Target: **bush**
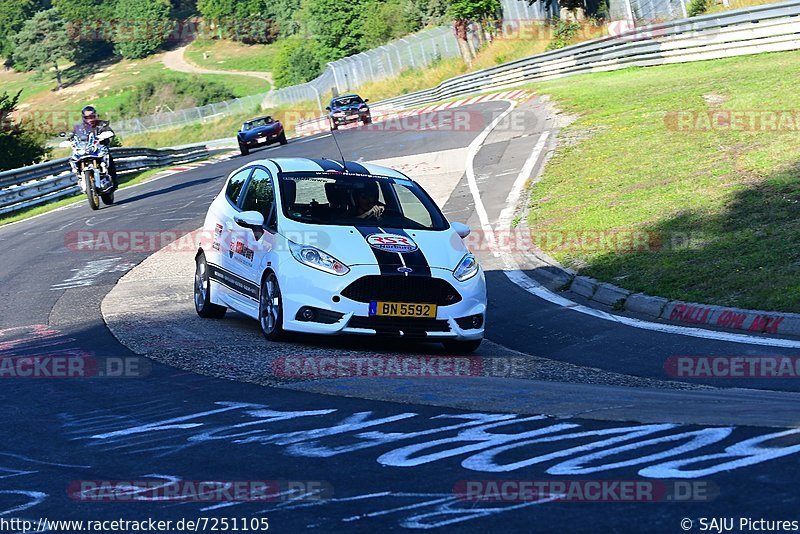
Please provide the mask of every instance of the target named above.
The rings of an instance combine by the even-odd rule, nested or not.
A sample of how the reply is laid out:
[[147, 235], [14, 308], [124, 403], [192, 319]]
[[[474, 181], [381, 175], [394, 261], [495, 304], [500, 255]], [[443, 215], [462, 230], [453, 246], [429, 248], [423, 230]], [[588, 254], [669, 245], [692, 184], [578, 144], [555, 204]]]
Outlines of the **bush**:
[[171, 5], [169, 0], [126, 0], [118, 3], [115, 14], [120, 23], [113, 38], [115, 47], [119, 54], [128, 59], [137, 59], [149, 56], [161, 47], [172, 29], [170, 22], [170, 15]]
[[318, 76], [322, 68], [321, 62], [316, 55], [314, 40], [302, 38], [289, 38], [279, 42], [279, 47], [273, 59], [272, 69], [276, 87], [280, 88], [307, 82]]
[[709, 5], [708, 6], [709, 0], [692, 0], [689, 5], [687, 9], [688, 16], [692, 17], [696, 16], [701, 15], [707, 12]]
[[128, 99], [115, 110], [120, 116], [127, 117], [138, 116], [205, 105], [233, 99], [234, 95], [229, 89], [220, 83], [206, 80], [199, 76], [174, 78], [164, 75], [154, 77], [135, 86], [128, 94]]
[[559, 49], [568, 46], [581, 30], [580, 24], [576, 22], [566, 22], [559, 20], [556, 24], [553, 31], [553, 40], [548, 45], [546, 49], [548, 51]]
[[17, 168], [39, 162], [49, 153], [46, 143], [46, 135], [29, 131], [20, 124], [12, 120], [11, 115], [15, 110], [21, 91], [12, 97], [6, 92], [0, 94], [0, 171]]

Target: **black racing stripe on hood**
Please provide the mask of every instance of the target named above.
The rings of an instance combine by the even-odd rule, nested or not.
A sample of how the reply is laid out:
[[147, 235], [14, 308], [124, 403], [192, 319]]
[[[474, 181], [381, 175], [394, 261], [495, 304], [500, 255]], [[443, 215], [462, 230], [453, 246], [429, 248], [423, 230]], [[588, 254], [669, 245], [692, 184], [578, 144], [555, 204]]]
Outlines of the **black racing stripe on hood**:
[[[397, 269], [403, 265], [402, 261], [398, 253], [383, 251], [375, 248], [366, 243], [374, 255], [382, 275], [398, 275], [399, 273]], [[356, 226], [356, 228], [365, 239], [370, 235], [382, 232], [376, 227], [368, 227]]]
[[332, 160], [325, 159], [319, 158], [308, 158], [315, 163], [320, 166], [323, 171], [336, 171], [340, 172], [344, 170], [341, 164]]
[[[419, 247], [414, 252], [402, 253], [402, 257], [407, 267], [412, 268], [414, 276], [431, 276], [431, 271], [430, 266], [421, 249]], [[409, 238], [413, 241], [413, 238], [406, 232], [401, 229], [391, 228], [389, 229], [381, 229], [386, 233], [393, 234]]]

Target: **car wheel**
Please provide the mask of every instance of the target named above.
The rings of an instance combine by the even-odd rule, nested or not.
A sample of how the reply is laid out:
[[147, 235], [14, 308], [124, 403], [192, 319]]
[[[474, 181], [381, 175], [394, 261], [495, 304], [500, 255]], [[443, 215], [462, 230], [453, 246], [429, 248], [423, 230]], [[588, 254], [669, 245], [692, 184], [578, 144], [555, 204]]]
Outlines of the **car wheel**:
[[471, 353], [478, 349], [483, 339], [478, 339], [476, 340], [444, 340], [443, 344], [446, 351], [453, 354], [466, 354]]
[[330, 128], [333, 132], [333, 130], [338, 130], [338, 125], [332, 120], [330, 123]]
[[365, 125], [371, 124], [372, 122], [371, 116], [365, 116], [362, 122]]
[[194, 299], [196, 311], [199, 316], [203, 318], [221, 319], [225, 314], [228, 308], [211, 303], [211, 295], [210, 280], [207, 262], [204, 254], [200, 253], [196, 260], [196, 267], [194, 289]]
[[284, 333], [282, 326], [283, 322], [283, 313], [281, 296], [277, 278], [274, 273], [269, 273], [262, 283], [261, 292], [259, 302], [259, 322], [263, 333], [266, 338], [271, 341], [276, 341], [282, 338]]
[[279, 141], [281, 145], [286, 145], [288, 142], [285, 132], [282, 132], [282, 133], [279, 138]]
[[249, 149], [247, 146], [243, 145], [240, 142], [239, 147], [240, 151], [242, 156], [247, 156], [249, 153]]

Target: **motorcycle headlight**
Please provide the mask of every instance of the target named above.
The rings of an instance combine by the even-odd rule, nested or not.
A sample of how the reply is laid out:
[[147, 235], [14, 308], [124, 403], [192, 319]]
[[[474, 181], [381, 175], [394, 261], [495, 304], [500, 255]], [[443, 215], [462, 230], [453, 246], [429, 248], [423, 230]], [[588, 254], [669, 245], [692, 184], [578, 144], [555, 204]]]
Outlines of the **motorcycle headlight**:
[[347, 274], [350, 270], [350, 268], [332, 256], [317, 248], [306, 245], [301, 245], [290, 241], [288, 242], [291, 253], [295, 259], [301, 263], [328, 273], [340, 276]]
[[461, 260], [454, 271], [454, 277], [460, 281], [465, 281], [477, 274], [479, 269], [479, 265], [473, 254], [467, 253]]

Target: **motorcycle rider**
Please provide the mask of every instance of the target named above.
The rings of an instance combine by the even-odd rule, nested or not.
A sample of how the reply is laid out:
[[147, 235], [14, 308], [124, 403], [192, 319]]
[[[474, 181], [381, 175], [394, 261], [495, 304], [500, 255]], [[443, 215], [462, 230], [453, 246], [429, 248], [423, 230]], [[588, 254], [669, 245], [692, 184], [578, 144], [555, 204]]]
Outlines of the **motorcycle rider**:
[[[81, 112], [83, 121], [75, 125], [72, 134], [86, 140], [90, 134], [94, 134], [95, 138], [101, 133], [106, 132], [114, 133], [110, 126], [109, 121], [99, 120], [97, 116], [97, 111], [92, 105], [86, 105]], [[112, 157], [109, 150], [108, 159], [108, 173], [114, 185], [114, 191], [118, 187], [116, 168]], [[110, 149], [110, 138], [100, 143]]]

